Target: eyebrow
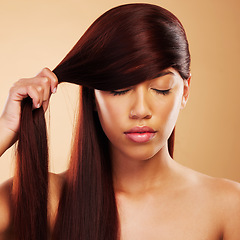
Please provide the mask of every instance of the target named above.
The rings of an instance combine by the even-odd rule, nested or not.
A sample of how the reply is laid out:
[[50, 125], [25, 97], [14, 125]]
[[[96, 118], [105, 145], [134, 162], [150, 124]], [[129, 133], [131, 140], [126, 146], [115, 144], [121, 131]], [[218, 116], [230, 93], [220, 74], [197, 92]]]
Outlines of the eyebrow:
[[174, 73], [170, 71], [164, 71], [160, 72], [158, 75], [157, 74], [155, 78], [157, 78], [170, 74], [170, 75], [174, 75]]

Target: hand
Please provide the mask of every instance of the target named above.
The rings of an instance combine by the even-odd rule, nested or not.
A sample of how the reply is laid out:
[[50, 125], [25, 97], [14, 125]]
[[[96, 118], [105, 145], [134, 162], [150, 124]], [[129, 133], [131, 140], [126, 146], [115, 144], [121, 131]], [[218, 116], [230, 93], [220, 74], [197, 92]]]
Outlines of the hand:
[[[33, 109], [38, 108], [42, 106], [45, 112], [48, 106], [51, 94], [56, 92], [57, 87], [58, 83], [58, 80], [55, 74], [48, 68], [44, 68], [39, 74], [32, 78], [21, 79], [18, 81], [11, 87], [5, 107], [0, 118], [0, 124], [1, 130], [0, 128], [1, 133], [7, 130], [17, 135], [19, 130], [21, 110], [21, 101], [28, 96], [32, 98], [33, 104]], [[12, 136], [13, 139], [16, 136]]]

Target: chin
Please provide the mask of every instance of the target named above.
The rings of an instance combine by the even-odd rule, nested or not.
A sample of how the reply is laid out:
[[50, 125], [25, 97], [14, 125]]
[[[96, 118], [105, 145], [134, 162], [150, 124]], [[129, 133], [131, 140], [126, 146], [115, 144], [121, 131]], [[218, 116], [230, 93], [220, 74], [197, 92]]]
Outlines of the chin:
[[151, 159], [153, 157], [158, 154], [161, 150], [161, 148], [156, 149], [151, 146], [148, 147], [144, 146], [141, 146], [137, 147], [131, 147], [131, 149], [125, 149], [120, 152], [124, 155], [124, 156], [126, 159], [130, 159], [134, 161], [143, 161]]

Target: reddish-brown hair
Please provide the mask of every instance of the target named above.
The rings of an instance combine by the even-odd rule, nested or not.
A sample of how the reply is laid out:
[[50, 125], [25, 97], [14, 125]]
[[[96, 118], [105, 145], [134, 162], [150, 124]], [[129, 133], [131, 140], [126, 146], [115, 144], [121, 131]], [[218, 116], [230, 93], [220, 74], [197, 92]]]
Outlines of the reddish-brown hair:
[[[94, 88], [107, 91], [125, 88], [156, 77], [162, 70], [171, 67], [177, 70], [183, 79], [187, 79], [190, 74], [190, 56], [185, 32], [179, 20], [170, 12], [158, 6], [147, 4], [128, 4], [111, 9], [98, 18], [89, 28], [59, 65], [53, 71], [57, 76], [60, 82], [67, 82], [81, 85], [79, 116], [66, 182], [63, 189], [53, 236], [57, 240], [76, 239], [89, 240], [111, 240], [118, 239], [118, 215], [112, 179], [111, 159], [109, 153], [109, 142], [100, 124], [97, 113], [94, 109]], [[14, 179], [14, 194], [16, 201], [15, 229], [19, 240], [46, 239], [47, 225], [46, 205], [47, 201], [47, 150], [46, 131], [43, 112], [42, 110], [31, 111], [31, 102], [24, 101], [22, 111], [17, 173]], [[174, 139], [174, 130], [168, 141], [169, 154], [173, 157]], [[30, 228], [25, 226], [31, 222]]]

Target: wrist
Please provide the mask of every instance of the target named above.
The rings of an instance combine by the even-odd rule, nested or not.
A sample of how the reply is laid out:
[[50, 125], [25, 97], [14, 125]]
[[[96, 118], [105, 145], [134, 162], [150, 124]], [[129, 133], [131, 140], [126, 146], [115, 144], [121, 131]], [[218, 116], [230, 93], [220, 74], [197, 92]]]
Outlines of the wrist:
[[17, 141], [18, 135], [18, 134], [7, 127], [5, 122], [3, 118], [1, 116], [0, 118], [0, 156], [9, 148]]

